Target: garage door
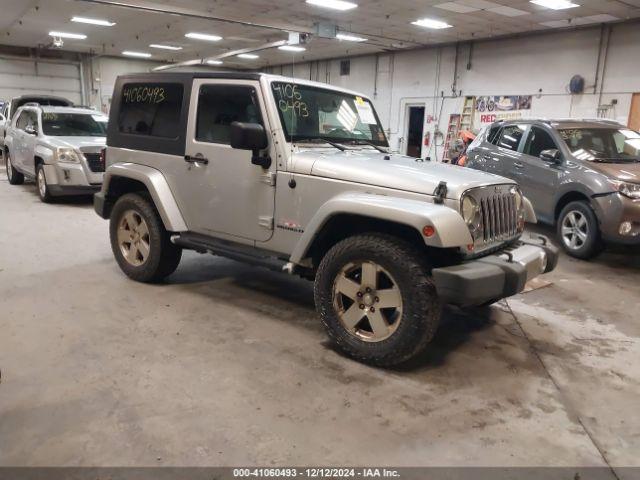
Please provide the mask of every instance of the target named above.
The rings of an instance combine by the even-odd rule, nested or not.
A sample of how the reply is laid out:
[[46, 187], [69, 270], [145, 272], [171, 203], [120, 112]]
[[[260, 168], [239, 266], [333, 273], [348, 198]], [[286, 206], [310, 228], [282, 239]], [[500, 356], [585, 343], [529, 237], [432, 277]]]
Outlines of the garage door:
[[60, 96], [67, 98], [75, 103], [82, 103], [81, 84], [79, 64], [69, 63], [56, 63], [44, 60], [20, 59], [0, 57], [0, 99], [6, 100], [18, 96], [28, 94], [44, 94]]

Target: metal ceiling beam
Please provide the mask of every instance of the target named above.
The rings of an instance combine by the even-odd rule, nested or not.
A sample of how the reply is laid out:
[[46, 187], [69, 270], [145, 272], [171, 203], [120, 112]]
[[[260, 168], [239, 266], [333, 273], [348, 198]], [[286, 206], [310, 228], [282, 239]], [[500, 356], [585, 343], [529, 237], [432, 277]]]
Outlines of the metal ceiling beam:
[[178, 7], [174, 7], [168, 8], [164, 6], [146, 1], [128, 2], [113, 0], [76, 0], [76, 1], [114, 7], [124, 8], [153, 13], [158, 13], [219, 22], [272, 30], [302, 33], [312, 33], [312, 30], [292, 25], [285, 25], [279, 26], [275, 25], [221, 17], [201, 12], [196, 10]]
[[[294, 25], [284, 24], [278, 25], [261, 23], [215, 16], [196, 10], [178, 7], [168, 7], [143, 0], [135, 2], [128, 2], [116, 0], [75, 0], [82, 2], [114, 7], [125, 8], [152, 13], [158, 13], [197, 19], [213, 21], [271, 30], [301, 33], [314, 33], [314, 29]], [[366, 32], [347, 30], [337, 28], [339, 32], [372, 38], [389, 42], [410, 44], [414, 46], [426, 46], [423, 42], [408, 39], [404, 39]]]
[[155, 71], [159, 71], [186, 66], [205, 65], [210, 60], [220, 60], [246, 53], [251, 53], [278, 47], [288, 44], [287, 40], [279, 40], [281, 41], [272, 42], [256, 47], [242, 49], [226, 52], [219, 55], [207, 57], [185, 61], [173, 64], [160, 66], [153, 69]]

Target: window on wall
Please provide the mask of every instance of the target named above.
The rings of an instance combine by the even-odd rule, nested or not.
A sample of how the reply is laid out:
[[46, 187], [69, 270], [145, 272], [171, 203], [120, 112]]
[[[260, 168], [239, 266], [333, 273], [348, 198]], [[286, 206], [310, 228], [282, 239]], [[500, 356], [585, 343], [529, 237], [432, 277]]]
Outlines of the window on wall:
[[198, 105], [196, 129], [196, 141], [225, 144], [230, 144], [232, 122], [262, 123], [262, 119], [256, 91], [253, 87], [245, 86], [217, 85], [205, 85], [200, 88], [198, 100]]
[[182, 111], [183, 91], [183, 86], [179, 84], [136, 83], [123, 85], [121, 103], [118, 121], [118, 128], [121, 133], [145, 136], [167, 138], [177, 138], [180, 119]]
[[340, 75], [343, 76], [349, 76], [350, 74], [350, 60], [342, 60], [340, 63]]
[[526, 125], [508, 125], [503, 128], [497, 146], [511, 150], [517, 151], [519, 145], [525, 130], [526, 130]]

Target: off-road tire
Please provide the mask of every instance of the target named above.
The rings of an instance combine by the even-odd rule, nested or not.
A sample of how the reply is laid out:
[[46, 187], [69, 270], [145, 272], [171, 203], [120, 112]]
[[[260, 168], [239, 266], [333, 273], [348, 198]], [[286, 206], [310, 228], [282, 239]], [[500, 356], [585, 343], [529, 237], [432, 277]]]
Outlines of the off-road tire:
[[[178, 267], [183, 249], [170, 242], [170, 235], [165, 228], [157, 211], [150, 198], [146, 194], [130, 193], [119, 198], [114, 206], [110, 216], [110, 240], [113, 253], [121, 269], [128, 277], [139, 282], [150, 283], [159, 282], [174, 272]], [[144, 219], [148, 228], [149, 236], [149, 254], [143, 264], [135, 266], [127, 261], [118, 243], [118, 228], [124, 214], [129, 211], [134, 211]]]
[[16, 170], [12, 165], [11, 160], [11, 156], [8, 150], [5, 150], [4, 157], [5, 157], [6, 171], [8, 181], [12, 185], [19, 185], [24, 183], [24, 175]]
[[[439, 325], [442, 309], [425, 255], [408, 242], [390, 235], [375, 233], [368, 233], [351, 237], [339, 242], [328, 251], [320, 263], [315, 280], [314, 295], [317, 310], [329, 336], [338, 349], [355, 359], [372, 365], [386, 367], [403, 363], [420, 353], [432, 339]], [[341, 322], [334, 306], [333, 295], [333, 287], [336, 277], [344, 266], [357, 261], [371, 261], [381, 266], [392, 275], [399, 289], [402, 300], [402, 315], [397, 328], [389, 338], [375, 342], [363, 341], [348, 331]]]
[[[39, 163], [36, 168], [36, 184], [38, 195], [42, 202], [47, 203], [52, 203], [53, 199], [46, 181], [46, 177], [43, 165]], [[44, 182], [44, 185], [41, 185], [41, 182]]]
[[[572, 257], [585, 260], [592, 258], [601, 253], [604, 248], [604, 243], [601, 237], [598, 220], [592, 207], [585, 201], [575, 201], [566, 205], [562, 210], [558, 218], [557, 225], [557, 234], [558, 240], [565, 252]], [[563, 234], [563, 226], [566, 218], [572, 212], [577, 212], [584, 217], [587, 223], [587, 239], [577, 248], [571, 248], [565, 241]]]

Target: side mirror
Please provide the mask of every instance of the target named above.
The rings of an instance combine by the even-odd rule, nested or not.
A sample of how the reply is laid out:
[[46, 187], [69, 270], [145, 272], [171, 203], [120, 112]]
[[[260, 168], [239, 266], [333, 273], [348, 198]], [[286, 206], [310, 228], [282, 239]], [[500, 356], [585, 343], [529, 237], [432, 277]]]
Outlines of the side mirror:
[[233, 149], [252, 150], [252, 164], [260, 166], [265, 169], [271, 167], [271, 158], [268, 156], [260, 156], [260, 150], [266, 149], [269, 143], [265, 129], [262, 125], [255, 123], [232, 122], [231, 127], [231, 145]]
[[562, 160], [560, 151], [556, 149], [546, 149], [548, 150], [543, 150], [540, 154], [539, 158], [546, 162], [557, 164], [561, 163], [561, 159]]
[[27, 125], [24, 130], [27, 134], [34, 135], [38, 134], [36, 128], [32, 125]]

